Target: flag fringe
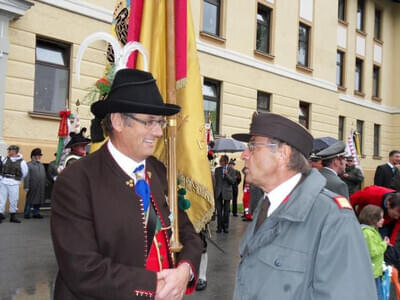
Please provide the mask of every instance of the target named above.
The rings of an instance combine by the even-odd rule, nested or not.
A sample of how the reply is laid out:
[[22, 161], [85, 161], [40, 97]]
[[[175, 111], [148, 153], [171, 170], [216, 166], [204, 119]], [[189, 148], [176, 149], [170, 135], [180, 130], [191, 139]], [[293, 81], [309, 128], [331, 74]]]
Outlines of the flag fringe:
[[[190, 177], [185, 175], [182, 173], [178, 172], [178, 179], [181, 185], [185, 187], [185, 188], [201, 198], [206, 199], [210, 206], [210, 207], [197, 222], [198, 223], [193, 223], [194, 229], [195, 227], [196, 232], [200, 232], [209, 221], [211, 218], [214, 211], [214, 196], [209, 192], [207, 188], [198, 182], [194, 180]], [[188, 199], [192, 201], [195, 201], [195, 199]]]
[[187, 78], [183, 78], [176, 81], [176, 88], [177, 90], [182, 88], [186, 87], [187, 82]]

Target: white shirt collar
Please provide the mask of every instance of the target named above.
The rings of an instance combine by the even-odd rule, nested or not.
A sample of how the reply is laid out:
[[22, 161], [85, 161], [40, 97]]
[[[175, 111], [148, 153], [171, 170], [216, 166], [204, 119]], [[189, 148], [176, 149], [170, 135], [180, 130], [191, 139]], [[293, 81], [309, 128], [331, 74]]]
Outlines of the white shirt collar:
[[297, 173], [289, 179], [278, 186], [270, 192], [264, 194], [269, 197], [270, 202], [270, 206], [268, 210], [268, 216], [272, 214], [295, 187], [297, 185], [301, 178], [301, 173]]
[[136, 178], [133, 172], [136, 168], [138, 166], [143, 163], [144, 167], [146, 167], [145, 162], [145, 160], [138, 162], [130, 158], [121, 152], [112, 144], [111, 140], [110, 138], [107, 144], [108, 150], [109, 150], [111, 155], [124, 172], [136, 181]]
[[391, 167], [389, 168], [393, 169], [394, 165], [393, 165], [389, 162], [386, 163]]
[[326, 169], [332, 172], [336, 175], [338, 175], [336, 171], [328, 167], [323, 167]]

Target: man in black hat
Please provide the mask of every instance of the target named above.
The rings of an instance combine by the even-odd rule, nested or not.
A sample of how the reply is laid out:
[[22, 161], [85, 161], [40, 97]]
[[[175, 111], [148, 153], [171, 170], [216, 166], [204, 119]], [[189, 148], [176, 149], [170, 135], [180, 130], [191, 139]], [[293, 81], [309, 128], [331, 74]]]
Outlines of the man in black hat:
[[33, 218], [42, 219], [43, 217], [40, 213], [40, 205], [44, 202], [45, 198], [46, 176], [46, 172], [44, 166], [41, 162], [41, 159], [43, 155], [40, 148], [36, 148], [31, 151], [31, 161], [27, 163], [29, 171], [27, 175], [24, 180], [24, 190], [27, 192], [24, 213], [24, 218], [30, 219], [31, 213], [31, 207], [33, 207]]
[[348, 188], [345, 182], [338, 177], [345, 172], [346, 163], [345, 156], [345, 150], [346, 144], [342, 141], [338, 141], [331, 145], [327, 148], [317, 153], [317, 156], [321, 157], [323, 167], [320, 171], [322, 175], [326, 178], [326, 188], [339, 195], [341, 195], [349, 199], [349, 193]]
[[236, 169], [235, 168], [235, 163], [236, 159], [230, 159], [229, 163], [228, 164], [229, 167], [234, 170], [235, 174], [235, 178], [234, 182], [232, 186], [232, 195], [233, 193], [232, 202], [232, 214], [235, 218], [236, 217], [238, 216], [237, 211], [237, 201], [239, 189], [239, 185], [241, 182], [241, 172]]
[[257, 113], [253, 115], [249, 134], [234, 134], [233, 138], [248, 143], [248, 148], [241, 154], [245, 164], [246, 181], [263, 189], [264, 197], [260, 200], [254, 215], [253, 222], [249, 225], [241, 243], [240, 250], [241, 261], [237, 273], [234, 299], [294, 299], [298, 300], [321, 299], [376, 299], [376, 294], [368, 250], [357, 220], [347, 199], [337, 196], [324, 188], [326, 180], [316, 169], [310, 169], [307, 159], [313, 147], [313, 138], [309, 132], [300, 125], [279, 115], [270, 113]]
[[165, 166], [152, 155], [156, 142], [162, 135], [167, 123], [163, 116], [173, 115], [180, 111], [180, 107], [172, 104], [164, 104], [152, 74], [134, 69], [124, 69], [117, 72], [107, 99], [95, 102], [90, 108], [95, 117], [103, 120], [104, 128], [109, 140], [100, 150], [79, 160], [64, 170], [58, 177], [53, 189], [51, 226], [53, 243], [59, 268], [55, 289], [54, 300], [63, 299], [181, 299], [185, 293], [191, 293], [195, 288], [202, 249], [202, 243], [184, 211], [179, 211], [179, 235], [183, 248], [174, 259], [170, 249], [171, 221], [173, 217], [168, 207], [166, 197], [168, 189]]
[[20, 184], [23, 179], [28, 173], [28, 169], [27, 164], [22, 155], [19, 151], [19, 147], [16, 145], [10, 145], [7, 149], [8, 153], [7, 157], [3, 158], [2, 179], [0, 185], [0, 223], [5, 218], [4, 216], [6, 201], [8, 197], [10, 205], [9, 207], [10, 217], [10, 222], [15, 223], [21, 223], [21, 221], [16, 218], [16, 213], [18, 208], [19, 192], [19, 188]]
[[91, 140], [85, 137], [84, 134], [87, 130], [84, 126], [79, 133], [71, 132], [70, 135], [71, 139], [70, 140], [65, 147], [65, 149], [70, 149], [70, 152], [65, 159], [62, 166], [66, 167], [72, 163], [85, 156], [86, 156], [87, 152], [86, 147], [91, 141]]

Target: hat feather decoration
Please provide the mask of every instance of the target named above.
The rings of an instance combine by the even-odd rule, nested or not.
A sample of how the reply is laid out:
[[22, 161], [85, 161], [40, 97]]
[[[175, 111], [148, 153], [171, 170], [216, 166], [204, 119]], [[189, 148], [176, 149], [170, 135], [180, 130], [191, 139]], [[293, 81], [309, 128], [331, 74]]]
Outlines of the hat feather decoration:
[[77, 81], [80, 82], [80, 67], [84, 53], [91, 43], [102, 40], [108, 42], [111, 46], [115, 56], [114, 62], [108, 69], [103, 77], [97, 80], [95, 87], [89, 89], [89, 93], [83, 98], [88, 105], [108, 94], [115, 74], [119, 70], [127, 68], [127, 63], [131, 54], [135, 51], [138, 51], [143, 56], [144, 66], [144, 71], [148, 71], [148, 55], [146, 50], [143, 45], [138, 42], [128, 42], [125, 46], [121, 47], [117, 39], [108, 33], [102, 32], [95, 32], [82, 41], [78, 51], [75, 67], [76, 72], [75, 72]]

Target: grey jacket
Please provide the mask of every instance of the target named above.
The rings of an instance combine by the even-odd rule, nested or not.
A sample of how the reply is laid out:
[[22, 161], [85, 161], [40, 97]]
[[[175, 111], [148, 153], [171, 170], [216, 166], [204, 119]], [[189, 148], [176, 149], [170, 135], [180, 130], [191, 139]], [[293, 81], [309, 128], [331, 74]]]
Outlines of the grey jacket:
[[349, 199], [349, 193], [348, 188], [345, 182], [342, 181], [339, 176], [334, 173], [330, 170], [324, 167], [320, 171], [321, 174], [325, 177], [326, 181], [326, 189], [327, 189], [339, 195], [341, 195]]
[[[237, 273], [234, 297], [235, 300], [372, 300], [377, 299], [373, 275], [368, 250], [357, 220], [352, 209], [342, 208], [335, 202], [333, 193], [325, 189], [325, 180], [316, 169], [312, 169], [305, 179], [291, 194], [288, 201], [282, 204], [268, 217], [254, 235], [255, 221], [250, 224], [243, 238], [240, 248], [241, 261]], [[257, 219], [261, 201], [256, 210], [254, 219]]]
[[341, 176], [342, 181], [346, 183], [348, 187], [349, 195], [351, 195], [357, 191], [361, 189], [361, 184], [364, 179], [364, 177], [360, 169], [355, 166], [350, 166], [352, 167], [346, 167], [346, 172], [349, 176], [346, 178]]
[[229, 167], [227, 167], [228, 173], [229, 174], [223, 175], [223, 167], [217, 167], [215, 170], [215, 199], [219, 199], [218, 198], [222, 193], [222, 199], [225, 200], [232, 200], [233, 196], [233, 192], [232, 185], [235, 183], [236, 179], [236, 175], [235, 170]]

